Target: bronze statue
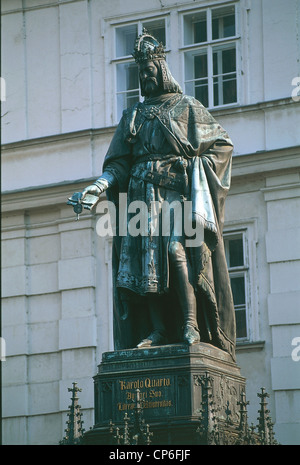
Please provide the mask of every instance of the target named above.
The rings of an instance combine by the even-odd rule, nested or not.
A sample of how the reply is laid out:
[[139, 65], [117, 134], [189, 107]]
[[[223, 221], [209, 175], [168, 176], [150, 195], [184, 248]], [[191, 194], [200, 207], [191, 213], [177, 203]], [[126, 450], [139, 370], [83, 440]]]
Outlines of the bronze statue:
[[128, 205], [137, 200], [145, 202], [149, 212], [154, 204], [157, 208], [157, 218], [161, 216], [164, 203], [191, 204], [192, 233], [199, 224], [203, 232], [203, 241], [197, 245], [188, 246], [186, 232], [179, 235], [176, 230], [174, 215], [170, 215], [169, 234], [153, 233], [152, 215], [148, 221], [149, 235], [116, 234], [113, 241], [114, 325], [115, 348], [120, 349], [137, 347], [142, 348], [166, 344], [207, 342], [228, 352], [235, 359], [235, 317], [230, 282], [226, 264], [222, 234], [224, 218], [224, 204], [230, 185], [233, 144], [227, 134], [198, 100], [192, 97], [184, 95], [179, 85], [172, 76], [165, 59], [165, 50], [145, 29], [137, 39], [133, 55], [139, 66], [141, 92], [145, 99], [124, 111], [104, 160], [103, 173], [96, 182], [82, 191], [82, 201], [90, 195], [100, 196], [107, 189], [107, 196], [118, 209], [119, 193], [126, 193]]

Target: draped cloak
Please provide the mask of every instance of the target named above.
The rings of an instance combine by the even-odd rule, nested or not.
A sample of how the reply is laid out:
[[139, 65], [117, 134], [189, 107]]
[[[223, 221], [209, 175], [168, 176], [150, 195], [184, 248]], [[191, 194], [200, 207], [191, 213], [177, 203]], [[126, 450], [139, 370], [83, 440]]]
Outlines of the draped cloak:
[[[119, 193], [128, 193], [128, 202], [138, 198], [148, 202], [147, 195], [137, 196], [151, 188], [164, 200], [183, 198], [191, 201], [193, 224], [199, 223], [204, 229], [204, 241], [200, 246], [187, 248], [187, 254], [190, 261], [197, 300], [197, 318], [202, 342], [207, 342], [226, 351], [235, 359], [235, 316], [229, 276], [227, 269], [222, 235], [224, 219], [224, 202], [230, 186], [233, 145], [228, 135], [201, 103], [192, 97], [176, 93], [166, 95], [160, 100], [147, 99], [124, 111], [105, 158], [103, 168], [103, 177], [108, 173], [117, 181], [107, 190], [107, 197], [118, 207]], [[139, 239], [119, 236], [117, 224], [117, 233], [113, 239], [114, 331], [115, 350], [133, 347], [151, 332], [147, 311], [147, 291], [120, 282], [120, 276], [124, 254], [134, 254], [134, 241]], [[169, 270], [164, 268], [165, 286], [161, 289], [155, 288], [154, 292], [160, 293], [165, 299], [165, 309], [169, 342], [180, 342], [180, 332], [182, 325], [182, 317], [178, 308], [178, 301], [170, 290], [166, 280]], [[164, 180], [171, 180], [185, 181], [185, 193], [176, 187], [170, 189]], [[131, 263], [135, 266], [140, 260], [137, 247], [135, 257], [131, 255]], [[127, 241], [133, 241], [129, 250]], [[153, 175], [143, 177], [144, 172]], [[179, 164], [180, 170], [173, 168]], [[148, 137], [148, 144], [143, 140]]]

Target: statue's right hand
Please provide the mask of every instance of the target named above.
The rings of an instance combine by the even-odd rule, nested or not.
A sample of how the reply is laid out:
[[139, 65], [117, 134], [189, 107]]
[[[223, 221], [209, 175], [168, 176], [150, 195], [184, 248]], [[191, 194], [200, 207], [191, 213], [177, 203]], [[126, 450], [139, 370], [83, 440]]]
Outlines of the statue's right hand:
[[84, 200], [85, 196], [88, 194], [94, 195], [95, 196], [100, 197], [100, 196], [103, 191], [103, 190], [99, 189], [101, 188], [99, 187], [94, 184], [93, 185], [87, 186], [82, 192], [81, 201]]

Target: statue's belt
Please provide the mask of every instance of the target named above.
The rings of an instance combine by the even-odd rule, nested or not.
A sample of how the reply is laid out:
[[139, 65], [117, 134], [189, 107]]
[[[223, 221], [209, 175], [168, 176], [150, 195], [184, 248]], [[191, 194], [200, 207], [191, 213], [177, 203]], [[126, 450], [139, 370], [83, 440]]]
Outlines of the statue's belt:
[[137, 164], [152, 161], [160, 161], [175, 162], [179, 159], [183, 158], [177, 154], [171, 154], [151, 153], [147, 153], [143, 155], [139, 155], [134, 159], [133, 164]]
[[188, 184], [188, 175], [181, 173], [173, 173], [167, 172], [161, 173], [154, 171], [146, 169], [142, 167], [135, 166], [132, 170], [131, 175], [133, 177], [158, 186], [173, 190], [185, 195], [187, 194]]

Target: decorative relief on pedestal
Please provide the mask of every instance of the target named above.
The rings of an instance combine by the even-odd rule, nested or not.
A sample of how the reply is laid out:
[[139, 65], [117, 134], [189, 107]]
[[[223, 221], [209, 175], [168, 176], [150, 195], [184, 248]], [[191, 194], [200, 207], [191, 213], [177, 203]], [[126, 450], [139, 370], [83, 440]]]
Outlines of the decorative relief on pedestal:
[[203, 382], [202, 377], [201, 375], [194, 375], [193, 378], [195, 387], [196, 386], [201, 386]]
[[101, 384], [101, 388], [102, 392], [111, 392], [112, 390], [112, 382], [104, 382]]
[[217, 403], [220, 407], [220, 418], [226, 421], [227, 414], [227, 410], [230, 409], [231, 413], [231, 420], [235, 423], [239, 423], [239, 412], [237, 404], [237, 399], [239, 399], [241, 390], [243, 387], [239, 382], [228, 377], [222, 374], [219, 379], [219, 382], [215, 382], [215, 399]]

